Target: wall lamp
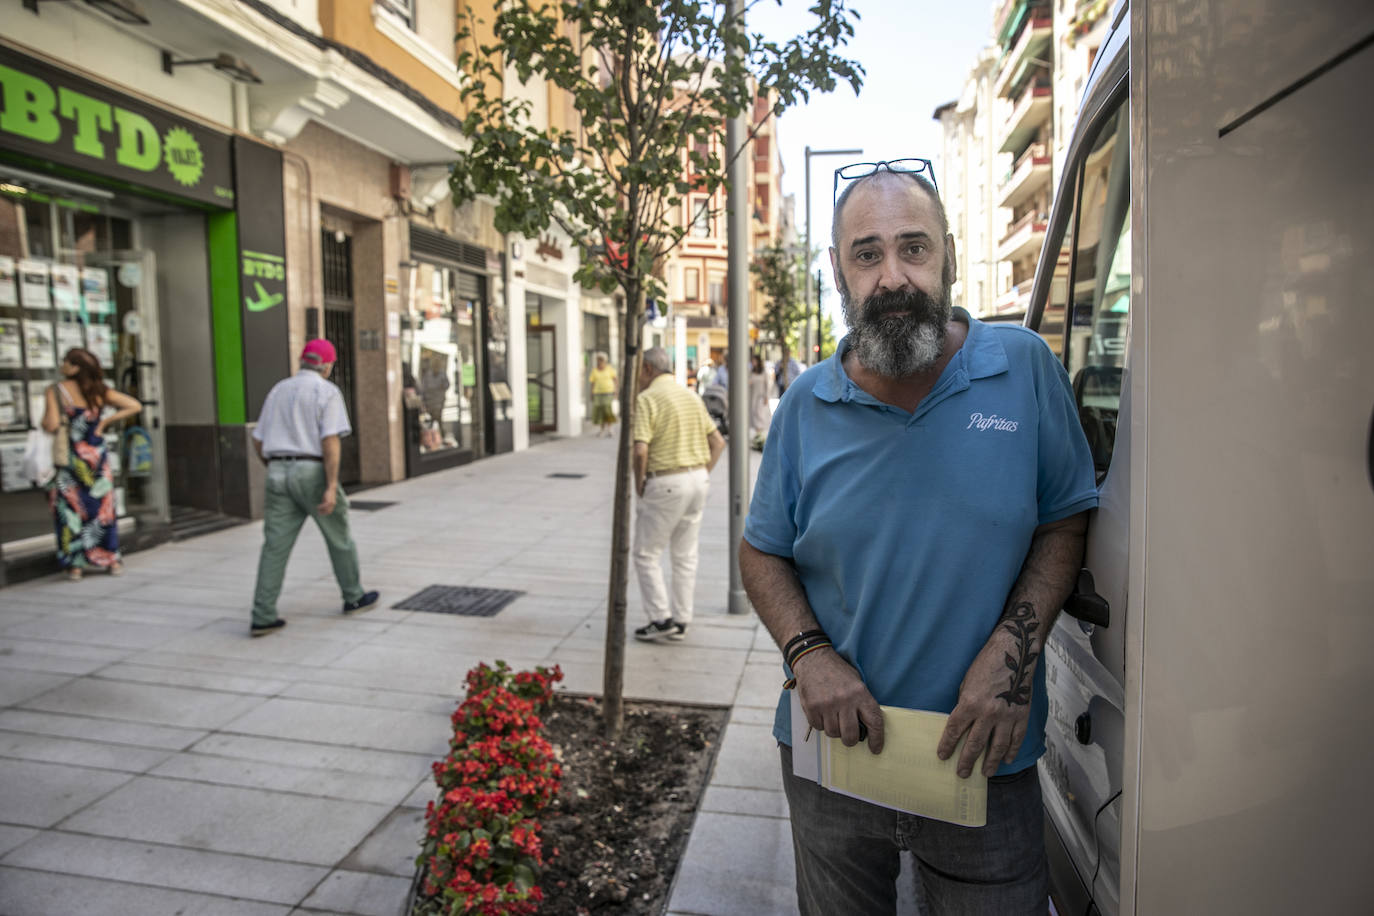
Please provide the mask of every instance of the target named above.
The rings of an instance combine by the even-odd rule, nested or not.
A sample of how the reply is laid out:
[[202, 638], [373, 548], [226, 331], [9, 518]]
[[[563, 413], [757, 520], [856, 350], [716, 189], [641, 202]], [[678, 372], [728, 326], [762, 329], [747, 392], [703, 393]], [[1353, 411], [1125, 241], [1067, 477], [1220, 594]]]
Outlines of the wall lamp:
[[241, 59], [223, 51], [214, 57], [182, 60], [175, 60], [171, 52], [163, 50], [162, 55], [162, 70], [171, 76], [177, 66], [210, 64], [216, 70], [226, 74], [236, 81], [250, 83], [263, 83], [252, 67]]
[[[150, 21], [138, 3], [133, 0], [85, 0], [87, 5], [117, 21], [128, 24], [143, 25], [149, 25]], [[38, 4], [44, 0], [23, 0], [23, 7], [37, 14], [39, 10]], [[58, 0], [58, 2], [70, 2], [70, 0]]]

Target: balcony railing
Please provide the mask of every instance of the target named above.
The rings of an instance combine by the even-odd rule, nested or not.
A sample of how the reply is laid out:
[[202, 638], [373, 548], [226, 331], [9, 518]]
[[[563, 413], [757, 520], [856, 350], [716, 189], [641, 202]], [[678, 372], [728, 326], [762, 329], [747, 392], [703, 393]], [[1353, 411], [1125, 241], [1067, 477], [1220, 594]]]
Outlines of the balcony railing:
[[1004, 139], [999, 151], [1008, 152], [1015, 152], [1023, 148], [1034, 135], [1039, 126], [1047, 120], [1052, 106], [1052, 89], [1047, 83], [1035, 83], [1028, 86], [1016, 100], [1005, 124]]
[[1000, 206], [1014, 208], [1026, 200], [1039, 188], [1049, 180], [1052, 162], [1048, 149], [1045, 144], [1036, 143], [1030, 146], [1016, 161], [999, 185]]
[[1025, 19], [1007, 54], [1003, 58], [994, 86], [997, 95], [1006, 95], [1010, 89], [1023, 82], [1029, 69], [1033, 67], [1040, 67], [1048, 73], [1049, 69], [1047, 58], [1053, 53], [1051, 49], [1052, 35], [1052, 19], [1048, 10], [1034, 10]]
[[1013, 223], [999, 244], [998, 251], [998, 260], [1015, 261], [1029, 254], [1038, 252], [1047, 228], [1048, 215], [1042, 211], [1031, 210]]

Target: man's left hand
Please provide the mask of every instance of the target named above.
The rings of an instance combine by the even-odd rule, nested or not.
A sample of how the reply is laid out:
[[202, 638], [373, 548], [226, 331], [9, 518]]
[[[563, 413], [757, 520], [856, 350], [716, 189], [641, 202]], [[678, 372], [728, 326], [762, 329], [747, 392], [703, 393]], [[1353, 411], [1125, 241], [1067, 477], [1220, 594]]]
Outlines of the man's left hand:
[[968, 737], [957, 762], [957, 774], [964, 779], [970, 775], [979, 756], [987, 751], [982, 767], [983, 773], [991, 778], [1002, 764], [1014, 760], [1027, 731], [1032, 684], [1036, 655], [1027, 656], [1028, 647], [1023, 647], [1016, 635], [999, 625], [967, 671], [960, 686], [958, 703], [952, 712], [937, 748], [937, 755], [942, 760], [948, 759], [966, 732]]

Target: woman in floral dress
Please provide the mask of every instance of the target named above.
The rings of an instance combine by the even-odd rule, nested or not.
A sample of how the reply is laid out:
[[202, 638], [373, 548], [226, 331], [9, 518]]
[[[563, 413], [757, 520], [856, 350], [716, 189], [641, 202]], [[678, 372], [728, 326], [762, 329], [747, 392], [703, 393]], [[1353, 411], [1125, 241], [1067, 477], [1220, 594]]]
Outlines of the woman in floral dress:
[[143, 407], [139, 401], [105, 385], [98, 359], [87, 349], [74, 348], [67, 352], [60, 369], [64, 379], [48, 389], [42, 429], [63, 436], [63, 416], [68, 420], [65, 429], [70, 444], [68, 466], [57, 468], [49, 496], [55, 520], [58, 558], [69, 579], [79, 580], [85, 568], [105, 569], [117, 576], [122, 570], [119, 549], [111, 457], [103, 433], [112, 424], [138, 414]]

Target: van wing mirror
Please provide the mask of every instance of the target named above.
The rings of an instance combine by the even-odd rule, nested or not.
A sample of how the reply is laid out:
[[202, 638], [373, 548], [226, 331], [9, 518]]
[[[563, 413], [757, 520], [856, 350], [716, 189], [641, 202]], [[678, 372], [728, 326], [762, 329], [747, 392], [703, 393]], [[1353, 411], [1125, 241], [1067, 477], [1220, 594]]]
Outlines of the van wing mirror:
[[1080, 572], [1073, 591], [1065, 602], [1063, 610], [1071, 616], [1086, 623], [1105, 628], [1109, 626], [1110, 612], [1108, 601], [1095, 592], [1095, 583], [1090, 571], [1084, 567]]

